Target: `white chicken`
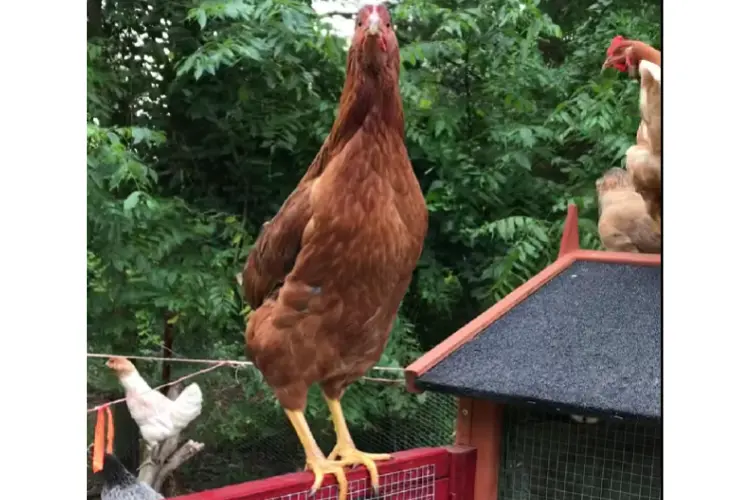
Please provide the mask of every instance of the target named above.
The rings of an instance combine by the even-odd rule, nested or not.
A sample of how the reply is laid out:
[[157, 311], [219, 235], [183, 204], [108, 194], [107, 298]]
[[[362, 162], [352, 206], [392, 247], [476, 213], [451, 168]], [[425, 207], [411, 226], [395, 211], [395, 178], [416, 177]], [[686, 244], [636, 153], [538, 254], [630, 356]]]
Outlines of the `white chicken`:
[[126, 393], [126, 403], [132, 417], [139, 427], [141, 435], [150, 448], [177, 434], [181, 431], [201, 413], [202, 407], [202, 393], [198, 385], [194, 383], [187, 386], [175, 400], [171, 400], [160, 392], [152, 389], [140, 375], [132, 363], [126, 357], [112, 357], [107, 361], [106, 365], [115, 372]]

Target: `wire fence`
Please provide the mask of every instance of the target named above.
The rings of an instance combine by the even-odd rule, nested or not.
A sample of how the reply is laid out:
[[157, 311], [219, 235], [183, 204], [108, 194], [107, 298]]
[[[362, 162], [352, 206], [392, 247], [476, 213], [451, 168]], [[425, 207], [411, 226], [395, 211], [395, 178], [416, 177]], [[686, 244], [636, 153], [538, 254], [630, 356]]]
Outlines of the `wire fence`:
[[[276, 430], [270, 436], [246, 436], [236, 441], [229, 451], [222, 442], [213, 446], [210, 442], [196, 460], [186, 464], [180, 472], [180, 484], [188, 491], [198, 491], [243, 481], [265, 478], [286, 473], [303, 471], [304, 465], [304, 454], [295, 433], [280, 409], [276, 414], [266, 419], [264, 427]], [[386, 453], [422, 447], [449, 445], [454, 442], [457, 405], [455, 397], [436, 394], [415, 395], [408, 393], [402, 385], [393, 385], [378, 388], [382, 396], [395, 401], [420, 398], [417, 411], [405, 413], [396, 403], [386, 411], [379, 411], [377, 417], [368, 419], [366, 424], [348, 418], [349, 426], [354, 441], [360, 450], [375, 453]], [[332, 423], [326, 418], [308, 420], [313, 434], [324, 453], [331, 452], [335, 443], [335, 436]], [[347, 416], [347, 402], [369, 397], [375, 383], [365, 382], [351, 386], [341, 403]], [[237, 472], [230, 475], [221, 472], [229, 469]]]
[[[381, 487], [377, 495], [367, 483], [367, 479], [357, 479], [349, 482], [348, 498], [362, 500], [434, 500], [436, 487], [435, 465], [424, 465], [415, 468], [388, 473], [380, 476]], [[338, 485], [330, 485], [320, 489], [313, 498], [308, 490], [273, 498], [269, 500], [338, 500]]]
[[660, 500], [662, 496], [662, 428], [656, 424], [599, 420], [596, 424], [575, 423], [568, 415], [552, 415], [520, 408], [506, 407], [503, 423], [502, 465], [500, 475], [500, 500]]

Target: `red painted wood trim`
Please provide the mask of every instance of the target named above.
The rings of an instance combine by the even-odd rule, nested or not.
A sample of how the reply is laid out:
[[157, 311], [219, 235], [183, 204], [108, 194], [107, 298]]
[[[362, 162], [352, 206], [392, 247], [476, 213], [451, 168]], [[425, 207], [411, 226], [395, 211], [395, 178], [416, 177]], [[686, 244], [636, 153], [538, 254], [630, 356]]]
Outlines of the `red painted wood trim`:
[[580, 242], [578, 216], [578, 208], [576, 204], [569, 204], [560, 244], [558, 259], [570, 253], [580, 249]]
[[[450, 479], [448, 478], [437, 479], [435, 483], [435, 500], [450, 500]], [[393, 498], [408, 500], [415, 500], [419, 498], [419, 492], [410, 493], [399, 493], [393, 496]], [[390, 497], [392, 495], [386, 495], [384, 498]]]
[[591, 250], [579, 250], [569, 254], [576, 260], [580, 260], [605, 263], [628, 264], [650, 266], [661, 266], [662, 260], [660, 254], [647, 254], [624, 252], [618, 252]]
[[474, 495], [475, 477], [477, 454], [476, 448], [465, 446], [453, 446], [447, 448], [452, 457], [451, 467], [449, 477], [449, 484], [450, 484], [448, 500], [474, 500]]
[[458, 399], [458, 408], [456, 422], [456, 429], [455, 444], [461, 446], [470, 444], [471, 440], [471, 422], [473, 406], [473, 399], [464, 397]]
[[491, 401], [475, 399], [463, 403], [464, 409], [468, 409], [468, 414], [462, 413], [459, 418], [457, 427], [456, 446], [468, 446], [476, 449], [476, 461], [473, 496], [469, 498], [476, 500], [497, 500], [500, 456], [500, 448], [502, 432], [502, 405]]

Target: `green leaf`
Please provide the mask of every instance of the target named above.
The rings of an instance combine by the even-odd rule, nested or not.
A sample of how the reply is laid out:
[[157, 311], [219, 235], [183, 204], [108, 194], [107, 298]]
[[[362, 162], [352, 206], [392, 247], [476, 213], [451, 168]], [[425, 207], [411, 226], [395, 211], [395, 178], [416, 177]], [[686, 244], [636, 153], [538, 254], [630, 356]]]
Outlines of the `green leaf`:
[[533, 147], [534, 141], [531, 130], [525, 127], [519, 130], [519, 134], [523, 145], [529, 148]]
[[435, 137], [440, 137], [441, 133], [445, 131], [447, 127], [445, 122], [442, 118], [438, 118], [435, 123], [435, 127], [434, 131]]
[[207, 21], [207, 16], [206, 12], [202, 9], [197, 9], [196, 11], [195, 18], [201, 29], [204, 29], [206, 25]]
[[142, 193], [139, 191], [134, 191], [124, 200], [123, 205], [123, 209], [126, 211], [132, 211], [138, 203], [139, 200]]
[[150, 136], [150, 130], [140, 127], [132, 127], [131, 132], [134, 144], [138, 144]]
[[511, 154], [513, 158], [517, 163], [517, 164], [521, 166], [527, 170], [531, 170], [532, 166], [528, 155], [522, 152], [515, 152]]

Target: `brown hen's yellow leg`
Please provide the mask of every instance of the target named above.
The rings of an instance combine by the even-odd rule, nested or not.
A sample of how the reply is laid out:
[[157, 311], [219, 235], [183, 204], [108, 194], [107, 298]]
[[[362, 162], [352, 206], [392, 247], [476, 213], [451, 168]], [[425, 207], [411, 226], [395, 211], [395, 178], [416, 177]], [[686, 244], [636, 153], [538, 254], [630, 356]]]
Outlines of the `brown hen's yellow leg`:
[[339, 456], [341, 463], [348, 465], [356, 465], [361, 464], [365, 466], [369, 473], [373, 489], [377, 495], [379, 488], [379, 477], [375, 461], [387, 460], [392, 457], [388, 454], [374, 454], [362, 452], [356, 449], [348, 429], [343, 413], [340, 401], [335, 399], [332, 400], [325, 398], [331, 412], [337, 440], [335, 447], [328, 457], [329, 460]]
[[293, 426], [304, 449], [306, 460], [306, 469], [312, 471], [314, 475], [314, 482], [311, 488], [311, 496], [315, 494], [322, 484], [325, 474], [331, 473], [336, 477], [339, 487], [339, 500], [346, 500], [348, 489], [348, 484], [344, 468], [345, 463], [330, 460], [326, 459], [316, 442], [310, 430], [302, 411], [298, 411], [284, 410]]

